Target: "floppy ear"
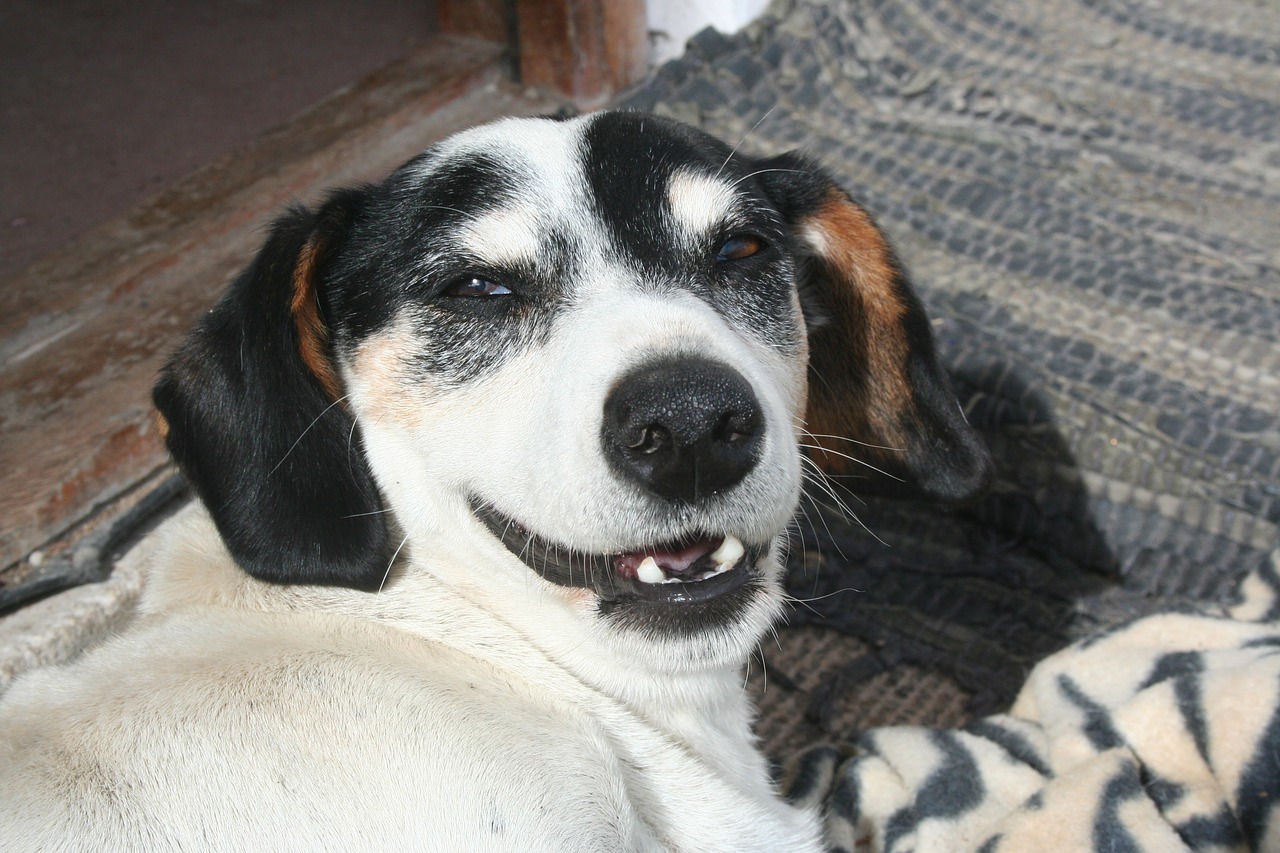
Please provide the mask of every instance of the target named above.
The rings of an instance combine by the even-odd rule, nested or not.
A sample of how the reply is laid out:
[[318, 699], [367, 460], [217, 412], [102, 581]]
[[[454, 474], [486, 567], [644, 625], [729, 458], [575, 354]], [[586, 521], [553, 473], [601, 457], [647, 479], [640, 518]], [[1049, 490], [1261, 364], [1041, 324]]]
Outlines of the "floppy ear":
[[820, 167], [793, 152], [758, 165], [763, 186], [784, 215], [805, 259], [800, 272], [800, 291], [809, 327], [810, 363], [806, 427], [818, 447], [809, 454], [824, 471], [841, 479], [854, 492], [875, 494], [918, 494], [948, 502], [964, 501], [981, 494], [991, 479], [992, 463], [984, 444], [966, 421], [937, 357], [929, 320], [886, 239], [865, 210], [853, 201]]
[[380, 498], [361, 448], [359, 432], [343, 403], [341, 383], [332, 361], [320, 283], [326, 261], [342, 242], [362, 200], [361, 191], [350, 191], [333, 197], [317, 214], [298, 206], [277, 220], [263, 248], [163, 370], [153, 394], [170, 452], [207, 507], [232, 556], [249, 574], [268, 581], [376, 588], [385, 574], [387, 536]]

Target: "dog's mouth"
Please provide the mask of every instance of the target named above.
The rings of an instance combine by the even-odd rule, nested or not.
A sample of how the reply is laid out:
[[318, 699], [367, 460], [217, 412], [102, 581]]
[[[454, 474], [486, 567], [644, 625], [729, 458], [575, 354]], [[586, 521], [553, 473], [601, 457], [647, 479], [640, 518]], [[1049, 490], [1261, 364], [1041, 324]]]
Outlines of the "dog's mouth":
[[592, 554], [570, 549], [544, 539], [488, 505], [473, 506], [476, 515], [503, 544], [507, 549], [545, 579], [562, 586], [592, 589], [606, 605], [633, 599], [676, 605], [712, 601], [740, 588], [758, 576], [757, 564], [767, 549], [763, 546], [746, 544], [731, 534], [707, 534], [680, 541], [654, 544], [612, 554]]

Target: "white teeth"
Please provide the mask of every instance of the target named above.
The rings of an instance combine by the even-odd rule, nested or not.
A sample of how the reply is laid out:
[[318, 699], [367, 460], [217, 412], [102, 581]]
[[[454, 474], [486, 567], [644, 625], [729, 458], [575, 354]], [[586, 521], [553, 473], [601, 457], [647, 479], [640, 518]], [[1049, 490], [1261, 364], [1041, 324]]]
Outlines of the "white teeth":
[[745, 553], [744, 547], [740, 540], [731, 535], [727, 535], [720, 546], [710, 556], [711, 560], [716, 563], [718, 572], [732, 567]]
[[714, 552], [708, 555], [714, 566], [712, 570], [702, 573], [696, 578], [685, 578], [684, 580], [679, 576], [668, 577], [667, 573], [660, 567], [653, 556], [646, 556], [636, 568], [637, 581], [648, 584], [664, 584], [686, 582], [690, 583], [716, 576], [732, 569], [746, 552], [741, 541], [728, 534]]
[[639, 565], [637, 569], [637, 577], [641, 582], [651, 584], [663, 582], [666, 578], [665, 574], [652, 556], [647, 556]]

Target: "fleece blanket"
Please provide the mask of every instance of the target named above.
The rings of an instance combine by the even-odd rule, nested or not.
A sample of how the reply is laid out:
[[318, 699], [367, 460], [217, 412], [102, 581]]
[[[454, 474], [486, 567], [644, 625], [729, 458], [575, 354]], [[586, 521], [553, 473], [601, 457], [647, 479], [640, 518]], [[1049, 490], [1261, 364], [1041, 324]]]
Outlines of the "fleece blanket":
[[819, 746], [802, 753], [791, 766], [790, 797], [824, 810], [833, 850], [887, 853], [1040, 853], [1044, 850], [1153, 853], [1280, 850], [1280, 553], [1245, 582], [1243, 603], [1222, 613], [1165, 613], [1138, 619], [1077, 643], [1043, 661], [1033, 671], [1011, 709], [959, 729], [889, 727], [867, 730], [845, 747]]

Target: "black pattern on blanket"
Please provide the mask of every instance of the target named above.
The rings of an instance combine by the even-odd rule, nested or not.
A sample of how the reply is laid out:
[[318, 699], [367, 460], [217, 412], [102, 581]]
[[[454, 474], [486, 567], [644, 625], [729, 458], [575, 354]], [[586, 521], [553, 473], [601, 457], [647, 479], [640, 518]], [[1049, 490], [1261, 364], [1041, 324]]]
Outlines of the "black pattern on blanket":
[[1168, 613], [1145, 617], [1075, 644], [1037, 665], [1008, 713], [988, 717], [961, 730], [897, 727], [868, 730], [846, 749], [824, 746], [804, 752], [792, 766], [788, 794], [795, 800], [825, 809], [829, 838], [835, 850], [895, 853], [1041, 853], [1045, 851], [1097, 851], [1101, 853], [1154, 853], [1280, 850], [1280, 555], [1278, 551], [1267, 566], [1244, 582], [1244, 602], [1224, 614]]

